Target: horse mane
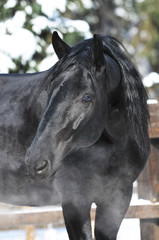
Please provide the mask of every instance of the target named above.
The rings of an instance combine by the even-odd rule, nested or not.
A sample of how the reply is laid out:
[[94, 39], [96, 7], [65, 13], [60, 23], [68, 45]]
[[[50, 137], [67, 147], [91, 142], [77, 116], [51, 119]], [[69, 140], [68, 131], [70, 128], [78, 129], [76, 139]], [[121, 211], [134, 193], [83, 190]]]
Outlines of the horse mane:
[[[141, 153], [144, 153], [148, 145], [148, 131], [149, 115], [147, 103], [148, 96], [146, 91], [143, 85], [141, 76], [135, 66], [127, 55], [127, 52], [121, 43], [113, 37], [99, 35], [102, 39], [104, 53], [108, 55], [114, 59], [118, 64], [121, 70], [122, 76], [120, 88], [120, 97], [119, 108], [125, 119], [125, 123], [126, 123], [131, 135], [138, 147]], [[80, 63], [84, 65], [87, 69], [91, 69], [92, 63], [90, 60], [91, 58], [90, 54], [91, 54], [90, 48], [92, 44], [93, 39], [88, 39], [73, 46], [70, 53], [66, 55], [55, 65], [54, 70], [54, 77], [64, 71], [71, 66]]]
[[135, 66], [132, 62], [127, 55], [127, 52], [121, 43], [115, 39], [111, 37], [106, 37], [102, 37], [104, 48], [105, 53], [112, 57], [119, 64], [122, 74], [120, 97], [120, 110], [124, 115], [126, 121], [125, 121], [128, 126], [134, 139], [139, 148], [141, 153], [144, 153], [148, 145], [148, 132], [149, 114], [147, 102], [148, 96], [145, 88], [142, 82], [142, 78]]

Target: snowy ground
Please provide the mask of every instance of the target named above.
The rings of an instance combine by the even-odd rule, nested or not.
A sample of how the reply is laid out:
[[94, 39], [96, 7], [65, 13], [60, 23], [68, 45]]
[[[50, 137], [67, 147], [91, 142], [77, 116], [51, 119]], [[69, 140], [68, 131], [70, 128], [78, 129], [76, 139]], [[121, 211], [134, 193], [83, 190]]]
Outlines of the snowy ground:
[[[120, 229], [117, 240], [140, 240], [140, 235], [139, 220], [130, 219], [128, 220], [124, 220]], [[44, 229], [37, 229], [35, 233], [35, 240], [53, 240], [51, 239], [60, 240], [68, 240], [68, 236], [66, 231], [65, 228], [52, 228], [52, 226], [48, 226], [48, 228]], [[0, 240], [26, 240], [26, 234], [25, 230], [11, 230], [7, 231], [0, 231]]]
[[[35, 233], [35, 240], [53, 240], [51, 239], [60, 240], [68, 240], [68, 237], [65, 228], [53, 228], [49, 226], [48, 228], [44, 229], [37, 229]], [[0, 232], [0, 240], [26, 240], [26, 234], [25, 230], [8, 230], [10, 231], [6, 231]]]

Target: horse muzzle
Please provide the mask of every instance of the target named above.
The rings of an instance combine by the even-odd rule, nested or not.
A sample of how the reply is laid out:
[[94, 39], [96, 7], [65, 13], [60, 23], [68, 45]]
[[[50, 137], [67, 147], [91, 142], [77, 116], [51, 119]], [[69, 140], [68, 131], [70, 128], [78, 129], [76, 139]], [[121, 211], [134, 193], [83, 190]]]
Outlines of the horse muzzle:
[[43, 146], [39, 144], [35, 144], [35, 142], [33, 142], [33, 143], [27, 150], [26, 156], [25, 157], [25, 161], [29, 178], [33, 179], [34, 180], [40, 180], [49, 178], [54, 175], [62, 163], [62, 161], [68, 154], [72, 149], [68, 147], [67, 142], [61, 142], [57, 144], [55, 144], [53, 149], [51, 150], [53, 151], [48, 151], [48, 148]]
[[35, 161], [35, 157], [33, 157], [28, 153], [27, 152], [25, 159], [25, 160], [27, 171], [28, 176], [33, 180], [40, 180], [48, 178], [52, 175], [54, 174], [54, 173], [51, 168], [51, 161], [46, 159], [42, 160], [43, 159], [36, 159]]

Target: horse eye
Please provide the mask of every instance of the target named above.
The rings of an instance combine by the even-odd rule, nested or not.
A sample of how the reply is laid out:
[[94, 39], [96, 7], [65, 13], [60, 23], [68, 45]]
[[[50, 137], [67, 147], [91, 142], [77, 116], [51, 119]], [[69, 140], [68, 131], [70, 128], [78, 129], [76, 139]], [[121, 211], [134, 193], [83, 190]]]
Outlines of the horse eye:
[[84, 98], [83, 96], [82, 101], [88, 103], [92, 101], [92, 98], [88, 95], [84, 95]]

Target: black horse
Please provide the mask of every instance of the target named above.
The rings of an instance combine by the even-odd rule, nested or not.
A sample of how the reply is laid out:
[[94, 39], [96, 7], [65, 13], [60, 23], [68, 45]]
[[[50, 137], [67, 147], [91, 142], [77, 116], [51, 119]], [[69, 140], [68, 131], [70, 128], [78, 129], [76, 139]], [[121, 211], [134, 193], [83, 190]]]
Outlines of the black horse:
[[44, 72], [33, 74], [14, 74], [0, 74], [0, 201], [21, 205], [51, 205], [61, 202], [65, 221], [70, 240], [91, 240], [90, 209], [93, 202], [97, 204], [95, 227], [95, 234], [96, 240], [115, 240], [118, 230], [126, 212], [131, 198], [133, 183], [137, 178], [144, 167], [149, 155], [148, 120], [149, 116], [147, 106], [147, 95], [138, 72], [135, 67], [125, 54], [120, 43], [112, 37], [97, 35], [70, 48], [54, 31], [52, 41], [56, 53], [60, 60], [50, 69]]

